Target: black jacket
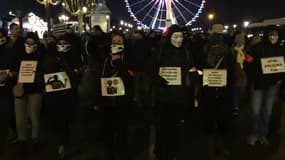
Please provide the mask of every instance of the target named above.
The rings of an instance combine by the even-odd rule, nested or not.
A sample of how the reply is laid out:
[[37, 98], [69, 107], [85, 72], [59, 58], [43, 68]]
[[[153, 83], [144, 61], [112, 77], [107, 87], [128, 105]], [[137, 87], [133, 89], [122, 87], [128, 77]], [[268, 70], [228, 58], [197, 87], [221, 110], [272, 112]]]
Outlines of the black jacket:
[[278, 81], [282, 80], [282, 76], [284, 76], [284, 73], [270, 74], [263, 74], [262, 71], [261, 62], [261, 58], [270, 57], [281, 56], [285, 57], [285, 48], [284, 48], [277, 43], [278, 44], [271, 44], [268, 42], [264, 42], [257, 45], [250, 50], [249, 53], [254, 59], [254, 61], [253, 62], [248, 64], [247, 66], [247, 70], [248, 76], [251, 80], [252, 84], [255, 89], [265, 89], [273, 85]]
[[[190, 69], [195, 66], [194, 65], [192, 56], [187, 49], [189, 49], [185, 47], [179, 48], [177, 48], [171, 45], [169, 45], [164, 48], [161, 49], [157, 54], [156, 62], [155, 62], [152, 76], [157, 89], [156, 100], [156, 102], [161, 103], [173, 102], [174, 103], [182, 103], [187, 104], [190, 102], [189, 98], [193, 97], [193, 93], [189, 86], [188, 87], [187, 77], [190, 77], [186, 74], [192, 74], [187, 71]], [[158, 74], [159, 74], [159, 68], [162, 67], [179, 67], [181, 68], [182, 76], [181, 74], [182, 85], [177, 86], [173, 85], [169, 85], [158, 79], [162, 79], [161, 78]]]
[[[106, 106], [119, 106], [126, 105], [130, 104], [133, 100], [133, 78], [128, 72], [127, 65], [126, 67], [126, 62], [120, 59], [118, 60], [112, 61], [110, 56], [109, 56], [107, 57], [106, 57], [102, 68], [102, 72], [101, 77], [114, 77], [112, 76], [120, 77], [122, 80], [124, 84], [125, 90], [125, 95], [123, 96], [114, 96], [110, 97], [104, 96], [101, 95], [99, 98], [99, 102], [98, 100], [99, 105]], [[100, 86], [100, 90], [101, 92], [101, 88]]]

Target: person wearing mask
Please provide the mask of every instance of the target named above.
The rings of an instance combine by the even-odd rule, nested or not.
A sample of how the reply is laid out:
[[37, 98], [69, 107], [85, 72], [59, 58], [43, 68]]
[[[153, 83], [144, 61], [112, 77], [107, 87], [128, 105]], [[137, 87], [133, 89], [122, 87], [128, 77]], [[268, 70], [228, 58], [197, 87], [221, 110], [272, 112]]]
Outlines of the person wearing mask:
[[[28, 132], [27, 125], [30, 119], [31, 125], [31, 134], [32, 142], [34, 145], [35, 149], [38, 149], [39, 145], [40, 116], [42, 105], [42, 89], [43, 85], [42, 64], [42, 58], [45, 53], [44, 49], [40, 47], [39, 40], [38, 36], [32, 32], [28, 32], [25, 38], [24, 46], [25, 50], [22, 52], [18, 53], [17, 57], [17, 61], [13, 70], [18, 73], [17, 76], [17, 83], [14, 88], [15, 104], [15, 111], [17, 134], [17, 143], [26, 143], [29, 137]], [[24, 76], [27, 76], [24, 70], [28, 65], [28, 67], [32, 66], [28, 72], [31, 70], [35, 70], [30, 75], [30, 79], [29, 77], [27, 81]], [[27, 65], [23, 66], [24, 62]]]
[[[55, 52], [50, 52], [45, 56], [43, 64], [43, 70], [45, 78], [45, 96], [44, 96], [46, 108], [47, 115], [52, 118], [49, 118], [51, 127], [54, 132], [58, 137], [59, 141], [58, 151], [57, 153], [59, 159], [65, 159], [65, 151], [70, 141], [70, 123], [72, 116], [73, 111], [77, 104], [77, 95], [80, 76], [80, 61], [71, 53], [74, 52], [73, 47], [71, 41], [68, 36], [62, 35], [57, 39], [55, 49], [50, 50]], [[46, 89], [50, 86], [51, 90]]]
[[157, 160], [165, 160], [180, 159], [181, 157], [182, 143], [185, 121], [189, 112], [193, 106], [194, 92], [190, 79], [191, 74], [195, 74], [196, 70], [191, 53], [189, 51], [184, 39], [183, 30], [179, 25], [172, 25], [167, 29], [164, 43], [160, 47], [159, 51], [154, 59], [153, 70], [154, 71], [151, 75], [156, 91], [155, 99], [157, 116], [156, 124], [155, 147], [155, 156]]
[[121, 33], [113, 33], [111, 39], [111, 44], [110, 48], [109, 53], [105, 58], [103, 64], [100, 68], [101, 68], [101, 96], [99, 97], [100, 101], [97, 101], [98, 110], [102, 112], [102, 127], [103, 131], [104, 151], [104, 155], [106, 160], [111, 160], [115, 159], [120, 160], [129, 160], [131, 156], [131, 148], [128, 147], [127, 139], [128, 139], [127, 133], [133, 114], [133, 79], [129, 73], [127, 67], [125, 59], [125, 47], [124, 38]]
[[[252, 118], [252, 129], [248, 141], [249, 145], [253, 146], [258, 142], [265, 145], [269, 144], [268, 138], [270, 121], [271, 117], [272, 110], [277, 99], [280, 88], [281, 82], [284, 75], [284, 68], [276, 66], [276, 63], [273, 63], [279, 61], [284, 63], [284, 59], [285, 51], [284, 47], [280, 46], [280, 38], [279, 29], [275, 26], [269, 26], [265, 34], [263, 41], [255, 45], [249, 52], [249, 56], [251, 56], [252, 60], [248, 65], [248, 76], [251, 80], [251, 96]], [[283, 72], [279, 70], [280, 68]]]
[[0, 31], [0, 105], [1, 103], [0, 110], [0, 154], [1, 154], [3, 150], [7, 140], [9, 125], [9, 118], [11, 117], [11, 113], [10, 110], [14, 107], [13, 104], [13, 99], [12, 84], [13, 86], [11, 79], [13, 75], [11, 72], [12, 64], [14, 64], [14, 62], [12, 54], [8, 52], [8, 50], [7, 45], [9, 40], [7, 34], [5, 30], [1, 28]]

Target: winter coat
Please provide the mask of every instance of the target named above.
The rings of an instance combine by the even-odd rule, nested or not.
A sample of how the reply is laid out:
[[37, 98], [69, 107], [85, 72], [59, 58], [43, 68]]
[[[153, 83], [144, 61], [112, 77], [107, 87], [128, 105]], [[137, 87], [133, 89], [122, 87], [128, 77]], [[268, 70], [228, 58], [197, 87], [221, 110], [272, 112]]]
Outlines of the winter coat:
[[263, 74], [262, 70], [261, 61], [262, 58], [271, 57], [281, 56], [285, 57], [285, 49], [281, 46], [278, 44], [271, 44], [268, 42], [264, 42], [258, 44], [249, 51], [249, 55], [253, 57], [253, 62], [249, 63], [247, 66], [247, 70], [248, 76], [251, 80], [254, 89], [265, 89], [270, 87], [274, 85], [283, 78], [284, 74], [285, 73], [267, 74]]

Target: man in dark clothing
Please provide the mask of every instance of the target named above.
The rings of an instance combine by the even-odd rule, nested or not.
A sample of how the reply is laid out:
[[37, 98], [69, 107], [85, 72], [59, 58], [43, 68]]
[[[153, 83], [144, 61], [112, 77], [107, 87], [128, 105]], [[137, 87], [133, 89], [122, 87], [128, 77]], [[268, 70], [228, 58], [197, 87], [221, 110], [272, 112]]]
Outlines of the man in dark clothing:
[[10, 111], [13, 107], [13, 101], [12, 86], [10, 77], [13, 75], [10, 73], [11, 67], [11, 65], [14, 64], [13, 59], [11, 53], [8, 52], [7, 45], [9, 40], [6, 33], [2, 28], [0, 31], [0, 105], [0, 154], [7, 139], [9, 124], [9, 118], [10, 118], [12, 114]]
[[252, 87], [251, 99], [251, 104], [253, 112], [253, 119], [252, 130], [249, 137], [248, 142], [251, 145], [255, 145], [258, 141], [262, 144], [268, 145], [269, 143], [268, 139], [269, 127], [273, 106], [277, 99], [276, 98], [280, 89], [281, 83], [284, 77], [284, 71], [278, 71], [281, 69], [285, 69], [273, 62], [284, 61], [285, 51], [284, 47], [280, 46], [280, 34], [277, 28], [273, 27], [274, 28], [269, 28], [264, 37], [263, 42], [258, 44], [249, 51], [249, 54], [253, 60], [247, 65], [248, 69], [248, 77], [250, 78]]
[[155, 71], [152, 75], [156, 88], [156, 95], [157, 111], [155, 152], [157, 160], [172, 160], [173, 158], [180, 159], [181, 157], [183, 133], [184, 133], [184, 122], [187, 117], [186, 115], [193, 105], [193, 99], [191, 98], [194, 94], [193, 90], [187, 78], [196, 71], [193, 61], [192, 56], [189, 52], [184, 40], [183, 31], [179, 26], [173, 25], [168, 30], [166, 37], [165, 44], [161, 47], [156, 59], [154, 71]]
[[[212, 28], [213, 32], [209, 37], [209, 41], [205, 44], [204, 51], [204, 62], [203, 69], [207, 69], [211, 69], [217, 71], [225, 71], [226, 73], [225, 80], [227, 84], [213, 84], [209, 82], [204, 82], [204, 79], [207, 79], [208, 77], [203, 76], [203, 94], [202, 98], [205, 111], [207, 119], [207, 130], [209, 138], [208, 145], [208, 153], [210, 157], [218, 155], [216, 154], [221, 154], [221, 156], [228, 156], [229, 152], [228, 148], [225, 142], [227, 134], [229, 133], [229, 126], [228, 122], [231, 114], [231, 104], [229, 100], [232, 72], [232, 66], [233, 62], [231, 59], [229, 47], [226, 42], [224, 37], [223, 30], [223, 26], [220, 24], [214, 24]], [[205, 76], [205, 70], [204, 71]]]

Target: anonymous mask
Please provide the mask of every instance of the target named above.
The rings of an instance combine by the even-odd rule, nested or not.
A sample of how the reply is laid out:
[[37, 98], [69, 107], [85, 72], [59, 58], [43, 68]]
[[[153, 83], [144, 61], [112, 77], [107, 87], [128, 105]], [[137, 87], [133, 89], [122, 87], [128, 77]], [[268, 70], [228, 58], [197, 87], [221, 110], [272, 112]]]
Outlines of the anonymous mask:
[[269, 37], [268, 37], [270, 42], [272, 43], [270, 44], [276, 44], [278, 41], [279, 37], [277, 32], [273, 31], [269, 33]]
[[57, 51], [62, 53], [66, 53], [67, 52], [71, 49], [71, 45], [69, 44], [57, 44]]
[[180, 48], [182, 46], [183, 40], [183, 33], [181, 32], [174, 32], [171, 36], [170, 41], [171, 39], [171, 44], [177, 48]]
[[112, 45], [111, 43], [111, 54], [117, 54], [123, 51], [124, 49], [124, 45], [122, 44], [117, 44], [113, 43]]
[[38, 45], [36, 44], [31, 44], [33, 45], [25, 43], [25, 50], [27, 54], [29, 54], [34, 53], [37, 49]]
[[1, 37], [0, 40], [0, 45], [4, 45], [7, 41], [7, 38], [5, 37]]

